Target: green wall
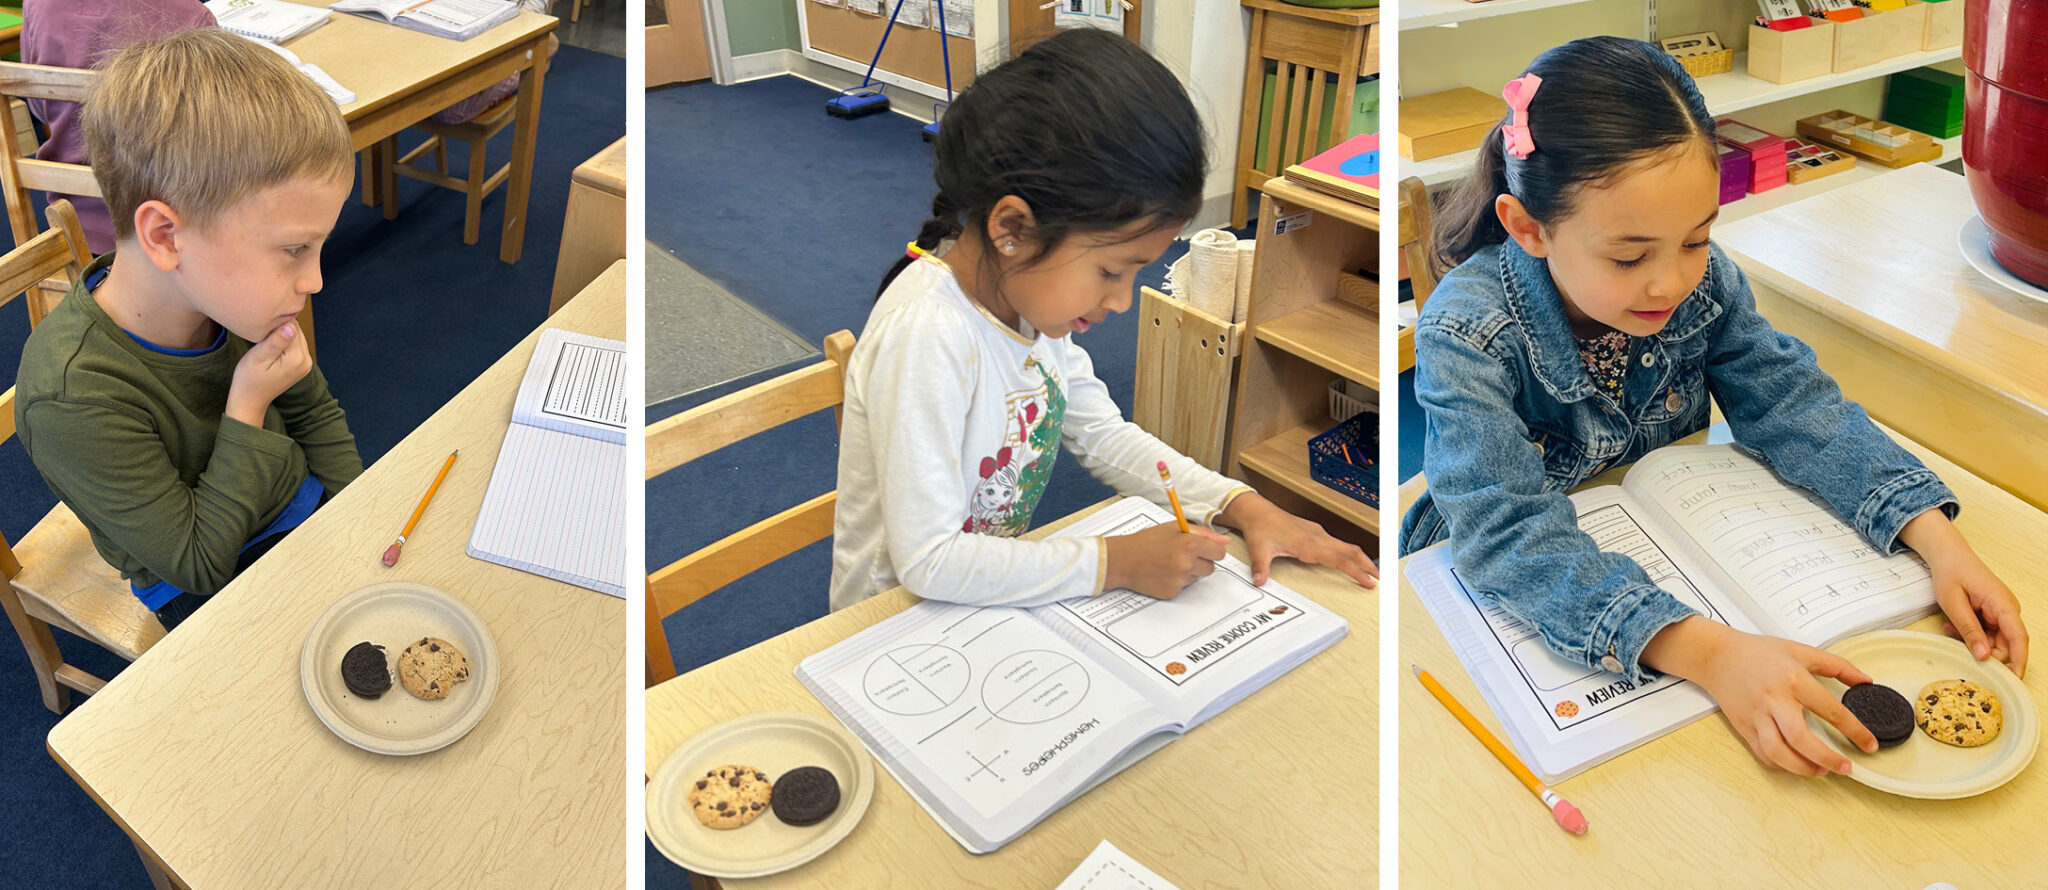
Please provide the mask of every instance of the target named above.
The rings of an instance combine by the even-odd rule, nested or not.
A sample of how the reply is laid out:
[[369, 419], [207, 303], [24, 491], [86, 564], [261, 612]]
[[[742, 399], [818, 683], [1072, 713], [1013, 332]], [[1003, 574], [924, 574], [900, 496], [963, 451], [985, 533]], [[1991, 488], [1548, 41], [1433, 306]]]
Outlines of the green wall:
[[801, 50], [797, 5], [805, 0], [723, 0], [731, 55], [741, 56], [781, 49]]

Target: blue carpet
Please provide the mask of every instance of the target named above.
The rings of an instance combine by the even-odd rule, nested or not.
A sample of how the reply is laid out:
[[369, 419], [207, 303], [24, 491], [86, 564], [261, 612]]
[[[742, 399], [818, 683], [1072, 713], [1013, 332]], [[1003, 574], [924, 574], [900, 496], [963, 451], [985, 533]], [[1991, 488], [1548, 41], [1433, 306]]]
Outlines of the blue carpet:
[[[835, 92], [788, 75], [728, 87], [699, 82], [647, 93], [649, 164], [646, 237], [815, 345], [836, 330], [862, 330], [881, 277], [927, 217], [934, 190], [931, 148], [920, 139], [920, 123], [893, 113], [846, 121], [827, 116], [822, 105]], [[647, 483], [646, 545], [649, 568], [660, 567], [772, 514], [832, 489], [836, 485], [837, 437], [829, 414], [821, 413], [722, 450]], [[826, 614], [832, 554], [829, 539], [792, 555], [668, 617], [664, 622], [678, 671], [685, 672]], [[1112, 316], [1080, 339], [1118, 405], [1131, 412], [1137, 331], [1134, 313]], [[1041, 522], [1057, 519], [1113, 494], [1068, 456], [1060, 460], [1035, 516]], [[794, 368], [775, 369], [664, 404], [648, 417], [649, 423]], [[687, 887], [683, 872], [648, 847], [648, 887]], [[1138, 276], [1138, 284], [1161, 288], [1166, 267], [1188, 249], [1179, 242]], [[740, 509], [704, 510], [706, 504], [735, 505]]]
[[[481, 242], [473, 247], [461, 243], [463, 200], [459, 193], [400, 179], [401, 215], [391, 223], [352, 195], [323, 253], [324, 291], [314, 302], [318, 361], [345, 410], [366, 464], [376, 460], [541, 322], [547, 311], [571, 170], [624, 134], [625, 66], [623, 59], [563, 46], [547, 76], [522, 261], [510, 267], [496, 260], [506, 187], [484, 202]], [[59, 718], [42, 707], [25, 654], [10, 629], [0, 652], [0, 781], [12, 805], [0, 808], [0, 836], [6, 839], [4, 886], [33, 886], [55, 890], [150, 887], [128, 838], [46, 753], [44, 739]], [[20, 447], [11, 443], [0, 452], [0, 533], [17, 540], [56, 503]], [[20, 302], [0, 310], [0, 375], [11, 383], [29, 327]], [[57, 632], [65, 658], [106, 679], [126, 664], [97, 646]], [[503, 133], [489, 146], [493, 166], [510, 156], [511, 133]], [[467, 163], [460, 146], [451, 151], [451, 164]]]

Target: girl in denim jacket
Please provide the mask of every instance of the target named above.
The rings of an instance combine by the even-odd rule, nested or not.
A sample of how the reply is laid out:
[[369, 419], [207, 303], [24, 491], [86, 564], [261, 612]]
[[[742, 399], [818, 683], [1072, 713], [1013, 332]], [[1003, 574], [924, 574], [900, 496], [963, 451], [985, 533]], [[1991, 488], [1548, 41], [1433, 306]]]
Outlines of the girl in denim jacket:
[[1940, 608], [1977, 658], [1995, 657], [2023, 671], [2028, 642], [2015, 599], [1950, 524], [1958, 502], [1938, 478], [1875, 426], [1817, 365], [1810, 347], [1773, 329], [1757, 312], [1744, 275], [1708, 238], [1719, 207], [1714, 124], [1693, 81], [1671, 56], [1641, 41], [1599, 36], [1551, 49], [1502, 90], [1511, 109], [1479, 149], [1476, 171], [1438, 218], [1443, 263], [1456, 265], [1437, 287], [1416, 329], [1416, 395], [1428, 422], [1424, 467], [1430, 488], [1403, 519], [1404, 554], [1448, 538], [1467, 581], [1535, 625], [1561, 656], [1636, 679], [1661, 670], [1703, 686], [1761, 762], [1808, 776], [1848, 772], [1851, 763], [1808, 731], [1803, 713], [1810, 708], [1868, 752], [1875, 739], [1814, 677], [1817, 673], [1853, 685], [1871, 679], [1839, 656], [1783, 639], [1745, 633], [1708, 620], [1654, 585], [1630, 557], [1599, 551], [1580, 529], [1566, 491], [1591, 477], [1708, 426], [1711, 399], [1720, 405], [1737, 438], [1789, 480], [1816, 491], [1882, 553], [1912, 548], [1930, 565]]

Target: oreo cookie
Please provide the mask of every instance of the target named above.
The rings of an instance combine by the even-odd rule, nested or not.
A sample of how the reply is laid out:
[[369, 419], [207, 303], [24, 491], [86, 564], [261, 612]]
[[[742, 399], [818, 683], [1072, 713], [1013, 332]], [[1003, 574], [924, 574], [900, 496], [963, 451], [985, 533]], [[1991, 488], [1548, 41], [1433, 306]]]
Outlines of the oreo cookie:
[[386, 660], [384, 647], [367, 642], [361, 642], [349, 649], [340, 663], [343, 682], [351, 693], [367, 699], [376, 699], [391, 688], [392, 680]]
[[840, 802], [841, 794], [839, 784], [833, 774], [821, 767], [807, 766], [788, 771], [775, 781], [771, 794], [771, 808], [780, 821], [793, 826], [806, 826], [818, 823], [835, 811]]
[[1888, 747], [1901, 743], [1913, 734], [1915, 726], [1913, 705], [1896, 691], [1883, 685], [1869, 683], [1850, 687], [1842, 695], [1842, 703], [1875, 737], [1880, 747]]

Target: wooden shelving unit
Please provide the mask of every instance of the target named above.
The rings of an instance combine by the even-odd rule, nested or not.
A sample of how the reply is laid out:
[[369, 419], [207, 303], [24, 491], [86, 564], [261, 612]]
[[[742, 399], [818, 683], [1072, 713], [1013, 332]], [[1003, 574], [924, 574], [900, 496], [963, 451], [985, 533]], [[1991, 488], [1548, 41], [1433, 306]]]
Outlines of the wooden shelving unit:
[[[1328, 386], [1340, 377], [1379, 391], [1379, 320], [1375, 311], [1356, 302], [1359, 278], [1342, 283], [1352, 298], [1340, 298], [1340, 276], [1358, 269], [1378, 269], [1379, 212], [1274, 178], [1263, 185], [1253, 282], [1236, 392], [1227, 468], [1281, 506], [1319, 521], [1334, 534], [1374, 549], [1380, 530], [1380, 511], [1313, 480], [1309, 471], [1307, 440], [1336, 425], [1329, 413]], [[1312, 213], [1308, 225], [1275, 235], [1276, 223], [1305, 211]]]

